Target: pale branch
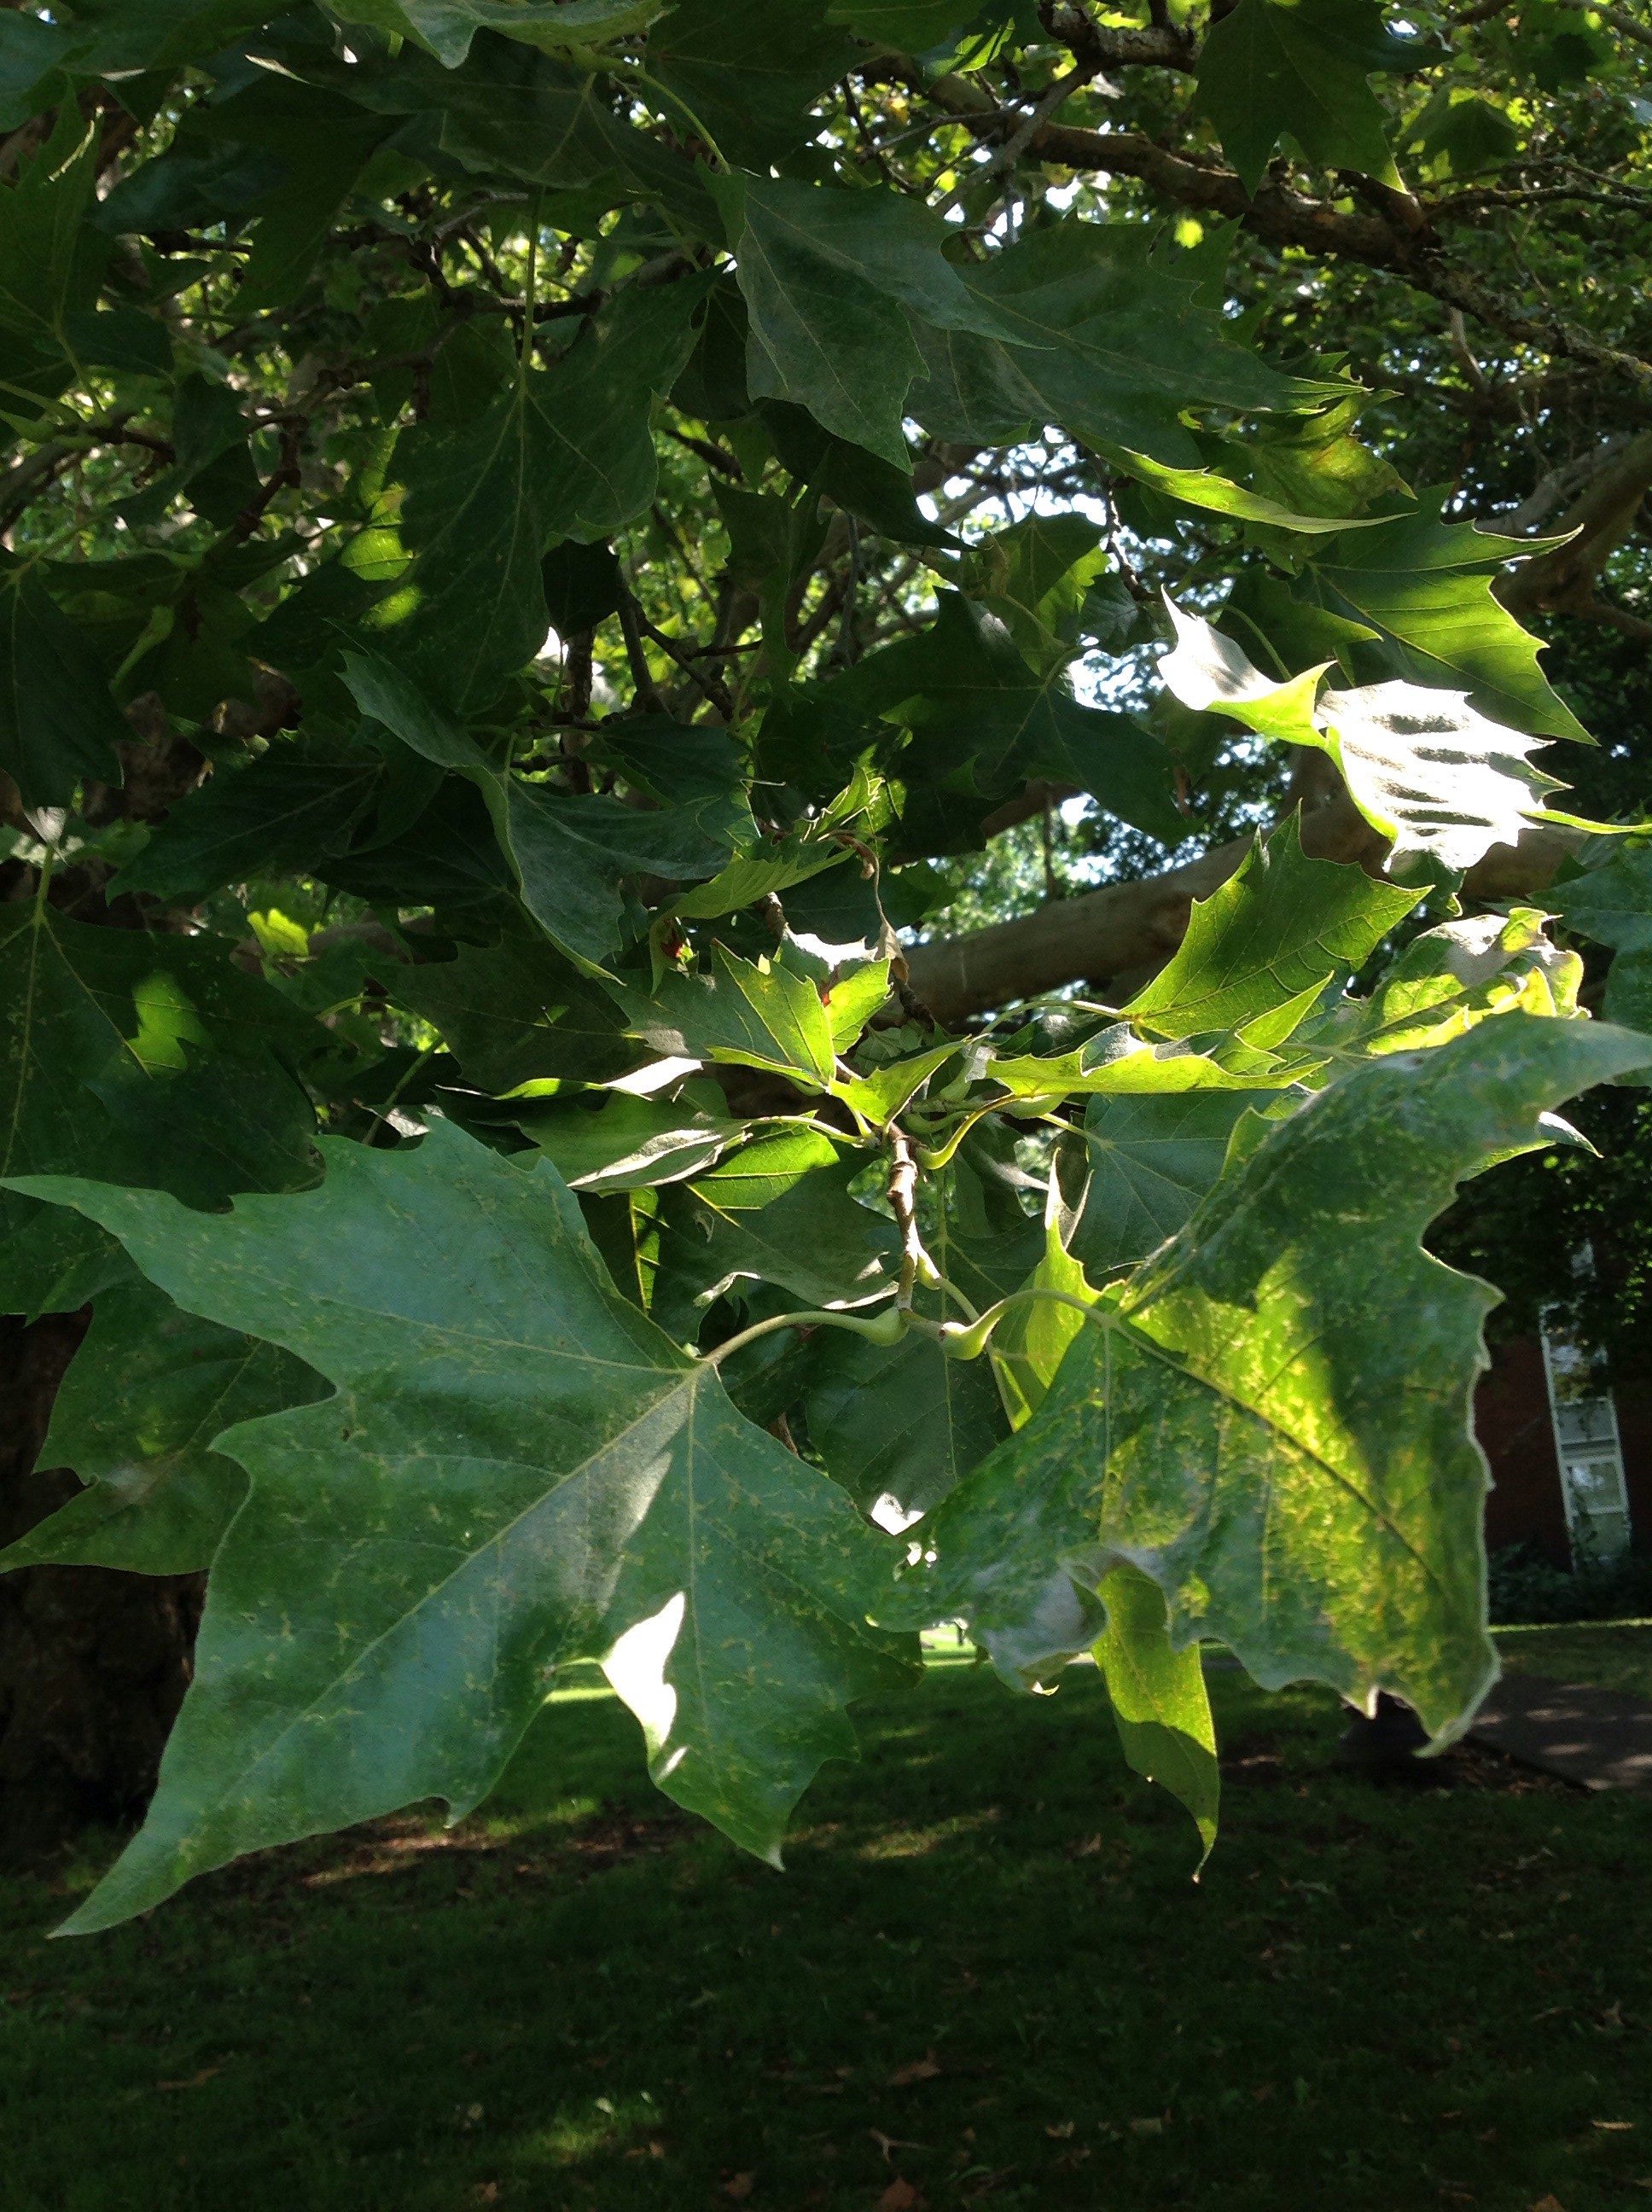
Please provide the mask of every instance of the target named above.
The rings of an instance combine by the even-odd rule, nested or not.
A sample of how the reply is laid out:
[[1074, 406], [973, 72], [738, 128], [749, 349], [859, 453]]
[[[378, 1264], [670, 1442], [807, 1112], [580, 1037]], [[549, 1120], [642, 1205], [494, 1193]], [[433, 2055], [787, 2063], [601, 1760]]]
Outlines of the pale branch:
[[[945, 1024], [1081, 981], [1121, 999], [1142, 986], [1175, 952], [1185, 934], [1193, 901], [1207, 899], [1237, 871], [1253, 843], [1241, 837], [1153, 878], [1114, 884], [1047, 904], [1029, 915], [961, 936], [910, 947], [906, 953], [911, 991]], [[1377, 867], [1387, 842], [1359, 816], [1322, 756], [1312, 755], [1301, 761], [1291, 795], [1302, 805], [1303, 847], [1312, 856]], [[1515, 846], [1494, 846], [1466, 878], [1465, 892], [1479, 899], [1527, 895], [1545, 889], [1577, 841], [1576, 833], [1534, 826]]]
[[[1512, 613], [1523, 616], [1543, 611], [1596, 615], [1595, 585], [1610, 555], [1635, 526], [1643, 499], [1652, 486], [1652, 432], [1643, 432], [1612, 450], [1560, 518], [1555, 532], [1566, 534], [1565, 542], [1517, 566], [1499, 585], [1499, 597]], [[1614, 620], [1610, 612], [1599, 618]]]

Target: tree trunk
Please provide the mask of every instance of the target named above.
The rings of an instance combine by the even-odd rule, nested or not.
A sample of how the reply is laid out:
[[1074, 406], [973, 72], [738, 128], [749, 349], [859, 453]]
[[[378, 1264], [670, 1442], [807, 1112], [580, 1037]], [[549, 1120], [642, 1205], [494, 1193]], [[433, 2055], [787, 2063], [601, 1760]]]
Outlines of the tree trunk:
[[[201, 1577], [151, 1577], [90, 1567], [36, 1567], [0, 1577], [0, 1850], [11, 1857], [38, 1856], [67, 1841], [89, 1820], [129, 1820], [140, 1813], [155, 1784], [161, 1747], [190, 1678], [192, 1644], [200, 1609]], [[10, 1543], [76, 1492], [70, 1471], [34, 1468], [58, 1384], [85, 1331], [88, 1316], [50, 1315], [29, 1326], [15, 1316], [0, 1317], [0, 1543]]]

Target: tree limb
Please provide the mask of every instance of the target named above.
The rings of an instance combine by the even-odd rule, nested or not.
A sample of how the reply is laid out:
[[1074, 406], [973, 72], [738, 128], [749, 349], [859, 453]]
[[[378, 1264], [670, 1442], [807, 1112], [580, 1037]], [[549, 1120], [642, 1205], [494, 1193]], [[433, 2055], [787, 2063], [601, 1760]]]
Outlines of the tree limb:
[[[956, 938], [917, 945], [906, 951], [910, 989], [946, 1024], [1081, 981], [1120, 998], [1133, 993], [1176, 951], [1186, 932], [1193, 901], [1207, 899], [1238, 869], [1253, 842], [1242, 837], [1155, 878], [1114, 884], [1048, 904], [1029, 915]], [[1322, 756], [1303, 763], [1294, 787], [1302, 809], [1303, 846], [1313, 856], [1379, 866], [1387, 842], [1360, 817]], [[1481, 899], [1530, 894], [1545, 889], [1577, 841], [1576, 834], [1535, 826], [1522, 835], [1517, 847], [1497, 846], [1468, 873], [1464, 890]]]

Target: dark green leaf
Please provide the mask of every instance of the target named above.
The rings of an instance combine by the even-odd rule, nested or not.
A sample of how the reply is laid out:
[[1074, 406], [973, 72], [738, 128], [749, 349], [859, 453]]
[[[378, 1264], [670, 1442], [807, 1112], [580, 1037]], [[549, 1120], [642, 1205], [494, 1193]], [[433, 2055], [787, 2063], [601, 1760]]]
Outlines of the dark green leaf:
[[94, 1565], [153, 1575], [187, 1574], [207, 1568], [247, 1488], [244, 1469], [210, 1449], [223, 1428], [323, 1395], [321, 1381], [301, 1361], [271, 1345], [183, 1312], [156, 1286], [139, 1278], [99, 1293], [89, 1330], [58, 1392], [39, 1464], [70, 1467], [88, 1487], [0, 1554], [0, 1571], [43, 1564]]
[[461, 945], [452, 959], [397, 968], [386, 980], [396, 1001], [433, 1024], [460, 1063], [466, 1080], [485, 1091], [501, 1095], [537, 1079], [553, 1078], [575, 1084], [603, 1083], [627, 1073], [645, 1055], [623, 1035], [624, 1019], [607, 994], [589, 981], [540, 936], [508, 931], [490, 946]]
[[82, 776], [118, 785], [124, 777], [118, 746], [132, 734], [100, 672], [90, 661], [76, 626], [62, 614], [38, 578], [19, 566], [0, 565], [0, 766], [15, 781], [26, 806], [66, 806]]
[[908, 309], [938, 331], [971, 331], [1003, 341], [1021, 336], [1020, 325], [1007, 319], [943, 256], [946, 226], [920, 203], [878, 187], [839, 191], [738, 172], [712, 179], [748, 309], [747, 382], [753, 397], [795, 402], [807, 408], [826, 428], [904, 471], [909, 460], [902, 426], [908, 390], [924, 362], [908, 322]]
[[914, 1331], [893, 1346], [879, 1346], [845, 1331], [822, 1328], [813, 1336], [803, 1400], [810, 1446], [865, 1512], [872, 1513], [883, 1500], [884, 1524], [931, 1510], [1006, 1433], [1007, 1425], [988, 1362], [949, 1361], [933, 1341]]
[[[169, 1190], [195, 1206], [216, 1206], [240, 1189], [289, 1189], [313, 1179], [313, 1109], [284, 1062], [326, 1042], [326, 1035], [258, 979], [240, 972], [206, 939], [82, 925], [50, 908], [10, 908], [0, 927], [0, 1175], [78, 1174]], [[32, 1203], [9, 1194], [0, 1201], [0, 1309], [21, 1312], [84, 1301], [102, 1274], [101, 1241], [82, 1231], [67, 1244], [46, 1232]]]
[[554, 367], [513, 385], [478, 416], [415, 427], [398, 442], [384, 506], [386, 528], [400, 515], [396, 539], [411, 563], [374, 625], [441, 698], [459, 709], [489, 705], [504, 680], [542, 650], [549, 625], [540, 564], [553, 538], [603, 539], [648, 506], [656, 483], [656, 460], [647, 424], [653, 398], [672, 383], [691, 342], [690, 319], [704, 290], [692, 277], [673, 284], [624, 290]]
[[[857, 56], [853, 41], [829, 25], [825, 0], [787, 0], [783, 37], [778, 38], [771, 0], [681, 0], [650, 32], [647, 48], [648, 67], [714, 136], [726, 157], [766, 167], [813, 135], [807, 114], [818, 96], [853, 66]], [[687, 118], [674, 115], [674, 128]]]
[[1235, 1125], [1248, 1109], [1266, 1104], [1266, 1093], [1244, 1091], [1090, 1098], [1082, 1130], [1090, 1174], [1068, 1248], [1095, 1280], [1141, 1261], [1181, 1229], [1221, 1173]]
[[1442, 51], [1389, 34], [1376, 0], [1241, 0], [1236, 8], [1209, 27], [1200, 54], [1198, 76], [1200, 105], [1215, 123], [1228, 158], [1253, 192], [1282, 135], [1288, 134], [1322, 167], [1354, 169], [1397, 188], [1401, 181], [1389, 149], [1384, 110], [1366, 82], [1375, 70], [1407, 72], [1443, 58]]
[[1016, 331], [1020, 342], [1010, 346], [962, 331], [920, 332], [928, 380], [914, 387], [908, 410], [937, 437], [976, 445], [1012, 443], [1054, 422], [1075, 438], [1119, 446], [1177, 467], [1198, 467], [1203, 456], [1181, 417], [1191, 406], [1204, 404], [1245, 411], [1301, 408], [1328, 390], [1279, 374], [1230, 341], [1219, 314], [1194, 303], [1195, 285], [1163, 274], [1147, 258], [1151, 235], [1145, 226], [1102, 225], [1071, 218], [1036, 230], [969, 276], [969, 283]]

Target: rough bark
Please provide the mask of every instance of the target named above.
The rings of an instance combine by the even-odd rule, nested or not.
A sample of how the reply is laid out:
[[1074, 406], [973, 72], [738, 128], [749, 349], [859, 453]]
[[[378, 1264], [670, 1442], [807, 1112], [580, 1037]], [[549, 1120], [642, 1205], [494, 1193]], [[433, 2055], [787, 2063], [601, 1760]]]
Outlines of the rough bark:
[[[154, 1786], [161, 1748], [189, 1679], [192, 1642], [199, 1612], [199, 1577], [153, 1578], [98, 1569], [42, 1567], [0, 1577], [0, 1851], [11, 1859], [36, 1857], [68, 1840], [88, 1820], [131, 1819], [140, 1811]], [[0, 1543], [9, 1543], [74, 1494], [78, 1486], [68, 1470], [35, 1468], [56, 1390], [88, 1324], [85, 1314], [50, 1316], [28, 1326], [15, 1316], [0, 1317]]]

